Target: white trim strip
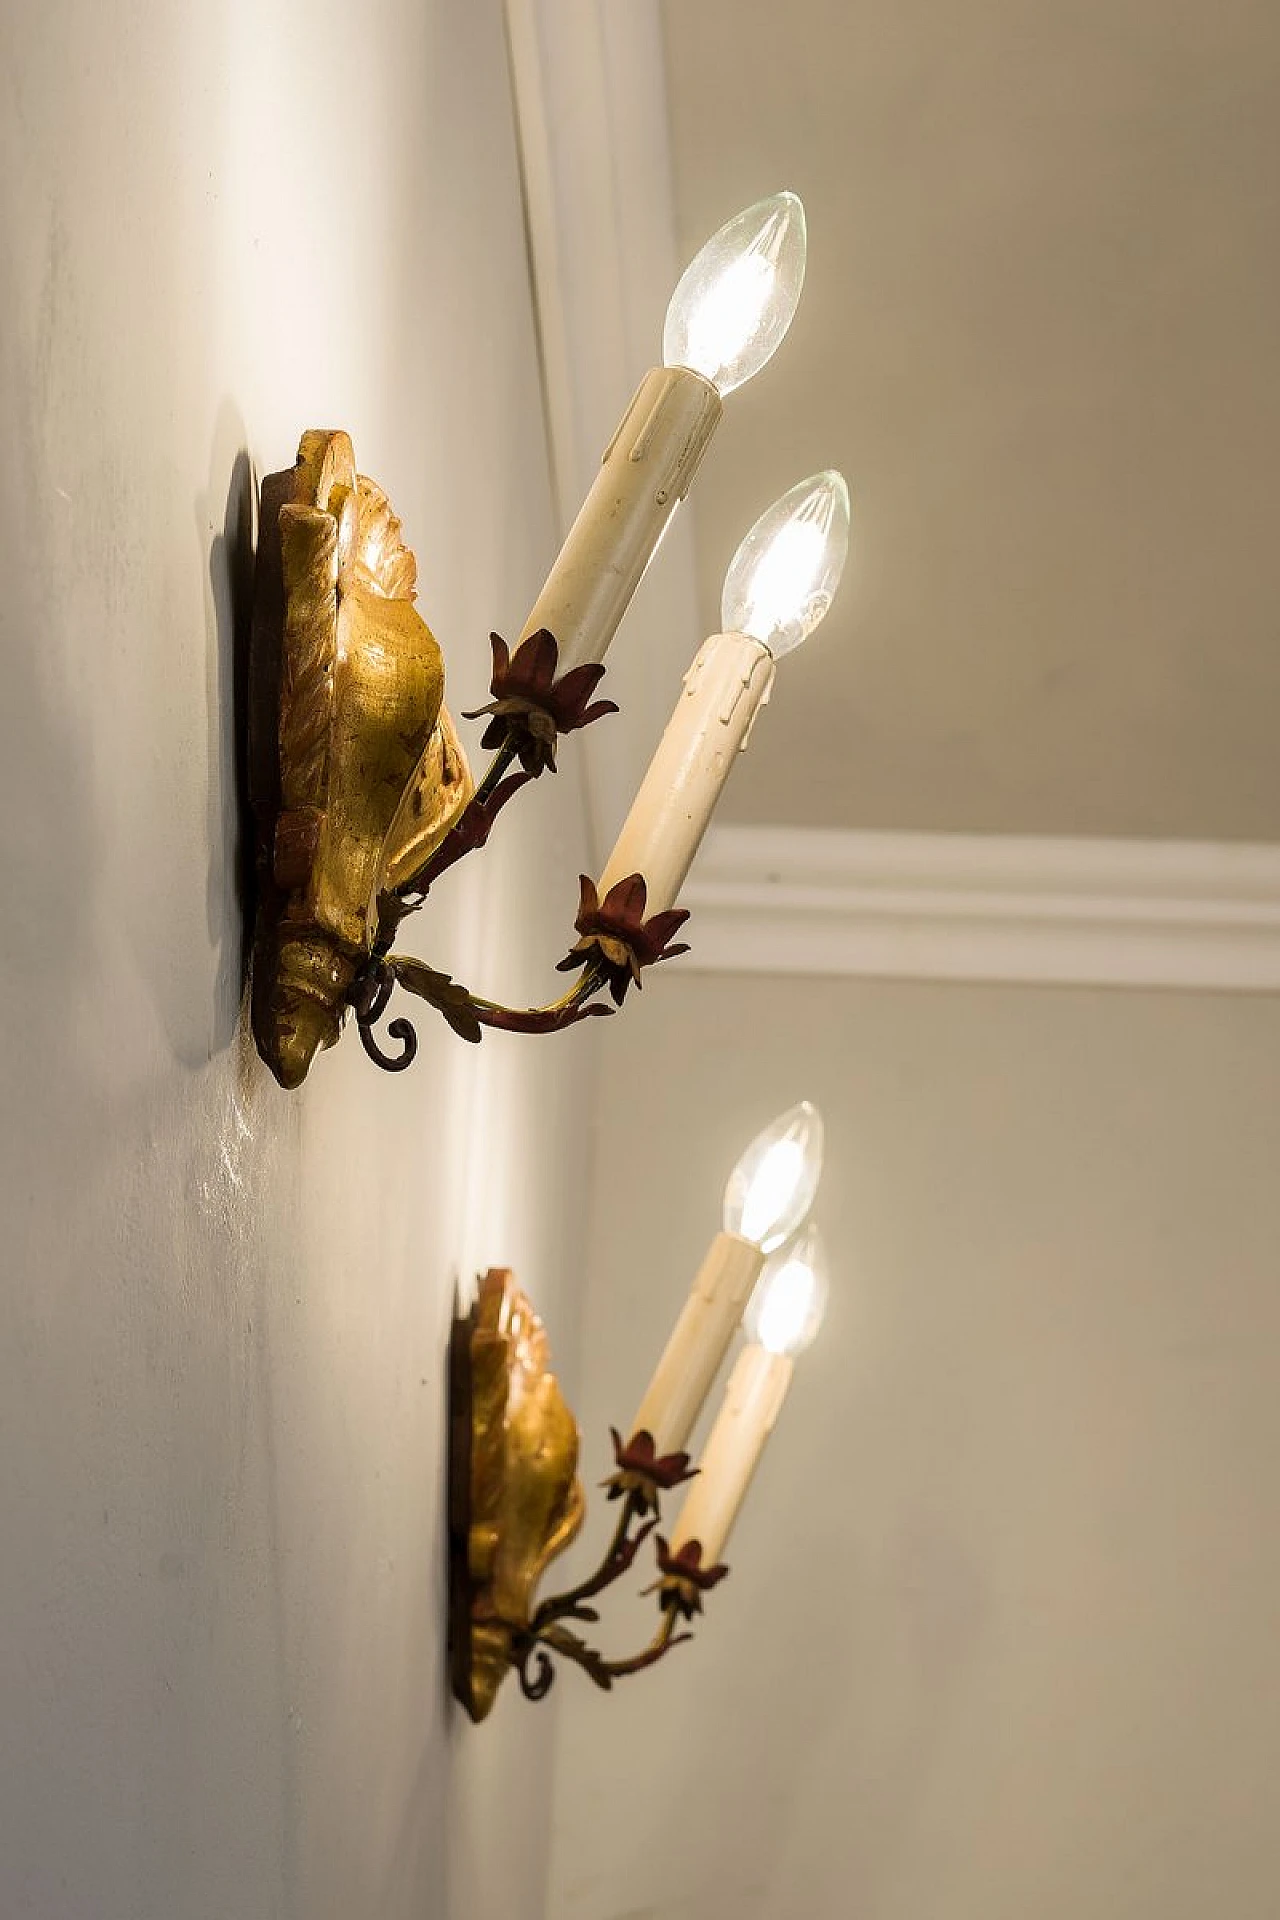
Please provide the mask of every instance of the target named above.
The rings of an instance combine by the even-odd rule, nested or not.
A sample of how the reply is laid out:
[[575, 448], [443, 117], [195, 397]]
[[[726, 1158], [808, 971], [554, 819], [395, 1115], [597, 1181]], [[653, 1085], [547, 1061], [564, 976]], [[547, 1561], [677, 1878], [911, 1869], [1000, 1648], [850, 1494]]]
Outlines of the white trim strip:
[[692, 912], [685, 968], [868, 977], [1280, 992], [1280, 845], [886, 833], [726, 826], [711, 830], [680, 901]]
[[[562, 536], [575, 518], [631, 396], [646, 370], [660, 362], [664, 313], [682, 265], [677, 251], [660, 7], [649, 0], [506, 0], [514, 102], [521, 157], [552, 472]], [[694, 552], [688, 514], [678, 513], [609, 657], [603, 693], [621, 704], [621, 713], [576, 739], [563, 758], [583, 768], [596, 867], [602, 864], [680, 689], [680, 678], [700, 642]]]

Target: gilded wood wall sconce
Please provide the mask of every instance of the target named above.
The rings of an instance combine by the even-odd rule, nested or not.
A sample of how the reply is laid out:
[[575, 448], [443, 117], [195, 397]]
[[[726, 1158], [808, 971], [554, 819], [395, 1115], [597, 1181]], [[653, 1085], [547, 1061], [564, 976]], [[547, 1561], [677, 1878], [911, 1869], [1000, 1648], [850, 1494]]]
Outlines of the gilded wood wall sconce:
[[[724, 1227], [711, 1246], [625, 1439], [613, 1432], [615, 1470], [604, 1484], [617, 1512], [603, 1557], [594, 1570], [566, 1590], [538, 1600], [537, 1588], [551, 1561], [568, 1547], [582, 1527], [586, 1502], [578, 1474], [579, 1432], [552, 1371], [546, 1331], [509, 1271], [494, 1268], [481, 1280], [475, 1305], [454, 1326], [450, 1376], [450, 1654], [453, 1691], [475, 1721], [488, 1715], [506, 1673], [515, 1670], [526, 1698], [541, 1699], [554, 1681], [553, 1655], [578, 1666], [601, 1688], [649, 1667], [684, 1640], [707, 1595], [729, 1572], [720, 1557], [790, 1382], [794, 1357], [815, 1336], [826, 1303], [825, 1261], [816, 1228], [797, 1237], [814, 1199], [821, 1167], [822, 1125], [816, 1109], [805, 1102], [782, 1116], [752, 1143], [735, 1168], [725, 1195]], [[652, 1535], [656, 1552], [657, 1625], [650, 1644], [627, 1658], [609, 1658], [574, 1629], [598, 1623], [597, 1597], [628, 1572]], [[747, 1334], [697, 1469], [692, 1468], [686, 1443], [740, 1321]], [[661, 1502], [685, 1482], [691, 1483], [669, 1540], [659, 1532]]]
[[831, 471], [794, 487], [751, 528], [727, 571], [720, 633], [707, 640], [692, 662], [672, 718], [598, 884], [583, 876], [573, 946], [559, 965], [577, 976], [563, 997], [544, 1007], [514, 1010], [480, 997], [423, 962], [391, 951], [401, 922], [457, 860], [483, 847], [503, 806], [556, 763], [558, 739], [617, 710], [597, 695], [609, 642], [677, 504], [687, 492], [730, 391], [768, 361], [790, 325], [804, 280], [805, 222], [799, 199], [783, 193], [741, 213], [709, 241], [682, 276], [667, 313], [663, 365], [644, 376], [513, 652], [494, 634], [489, 702], [466, 717], [488, 720], [480, 745], [494, 756], [477, 786], [445, 703], [441, 649], [414, 606], [416, 563], [384, 492], [357, 471], [351, 440], [341, 431], [304, 433], [294, 466], [263, 481], [250, 665], [250, 787], [256, 834], [257, 914], [253, 952], [252, 1023], [257, 1048], [281, 1084], [294, 1089], [352, 1013], [367, 1053], [389, 1071], [409, 1066], [417, 1047], [411, 1023], [398, 1017], [386, 1029], [399, 1051], [387, 1052], [375, 1034], [396, 985], [433, 1005], [459, 1036], [476, 1042], [486, 1027], [545, 1034], [618, 1007], [646, 968], [686, 949], [674, 940], [687, 916], [675, 903], [722, 786], [772, 688], [775, 662], [815, 628], [831, 603], [848, 547], [848, 490]]

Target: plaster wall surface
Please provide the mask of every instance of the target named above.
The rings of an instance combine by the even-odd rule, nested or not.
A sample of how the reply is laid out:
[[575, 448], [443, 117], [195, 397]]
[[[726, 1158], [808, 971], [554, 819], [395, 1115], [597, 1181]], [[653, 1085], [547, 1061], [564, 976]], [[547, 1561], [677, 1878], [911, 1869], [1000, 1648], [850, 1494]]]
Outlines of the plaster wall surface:
[[[682, 976], [675, 966], [618, 1030], [603, 1093], [579, 1402], [588, 1482], [606, 1470], [607, 1424], [626, 1426], [713, 1230], [727, 1173], [752, 1134], [800, 1096], [817, 1100], [827, 1120], [826, 1170], [817, 1208], [834, 1270], [827, 1326], [805, 1355], [726, 1554], [732, 1574], [709, 1598], [693, 1644], [610, 1696], [562, 1683], [551, 1913], [564, 1920], [1138, 1920], [1270, 1920], [1280, 1908], [1280, 1564], [1273, 1466], [1280, 1448], [1277, 1127], [1280, 1117], [1280, 1006], [1264, 998]], [[618, 1651], [643, 1643], [655, 1603], [618, 1594], [607, 1624]]]
[[[444, 1352], [455, 1282], [487, 1263], [514, 1264], [564, 1339], [573, 1321], [589, 1039], [537, 1044], [495, 1037], [473, 1052], [426, 1017], [414, 1072], [380, 1076], [350, 1035], [293, 1097], [278, 1090], [243, 1040], [233, 704], [255, 474], [288, 464], [304, 427], [345, 426], [362, 465], [386, 486], [420, 559], [420, 606], [447, 647], [453, 710], [486, 697], [489, 626], [518, 631], [554, 545], [501, 10], [496, 0], [222, 1], [199, 7], [10, 2], [0, 15], [0, 657], [0, 956], [4, 1075], [0, 1136], [0, 1913], [14, 1920], [343, 1920], [446, 1913], [541, 1920], [549, 1720], [505, 1699], [482, 1734], [461, 1724], [445, 1695], [443, 1603]], [[475, 872], [461, 870], [405, 942], [491, 992], [541, 998], [574, 908], [581, 822], [571, 774], [542, 784]]]
[[820, 633], [786, 662], [750, 771], [728, 787], [723, 817], [742, 822], [908, 830], [1273, 840], [1280, 832], [1280, 768], [1273, 747], [1280, 674], [1274, 619], [1280, 575], [1271, 522], [1280, 397], [1274, 357], [1280, 317], [1280, 11], [1271, 0], [969, 0], [958, 8], [920, 0], [663, 0], [677, 225], [684, 255], [740, 205], [786, 184], [806, 201], [810, 255], [803, 303], [776, 361], [732, 397], [716, 445], [718, 481], [694, 492], [702, 625], [715, 630], [725, 566], [756, 514], [794, 478], [837, 464], [852, 486], [853, 542], [843, 587]]

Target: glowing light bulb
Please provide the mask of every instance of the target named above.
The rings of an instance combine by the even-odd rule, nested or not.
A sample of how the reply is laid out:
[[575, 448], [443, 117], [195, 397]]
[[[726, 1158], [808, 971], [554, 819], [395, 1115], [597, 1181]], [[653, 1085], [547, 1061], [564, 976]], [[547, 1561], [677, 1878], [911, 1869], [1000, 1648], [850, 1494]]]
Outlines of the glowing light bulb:
[[724, 1193], [724, 1230], [748, 1240], [767, 1253], [782, 1245], [798, 1228], [812, 1205], [822, 1169], [823, 1127], [820, 1111], [806, 1100], [784, 1113], [750, 1143], [734, 1168]]
[[707, 242], [683, 273], [668, 306], [663, 342], [664, 363], [669, 367], [684, 366], [703, 374], [724, 395], [755, 374], [769, 360], [789, 328], [803, 288], [806, 254], [805, 214], [799, 197], [784, 191], [738, 213]]
[[748, 1304], [743, 1323], [749, 1338], [772, 1353], [792, 1357], [810, 1345], [822, 1322], [828, 1294], [827, 1261], [821, 1235], [814, 1225], [795, 1246], [776, 1254], [767, 1264]]
[[849, 536], [849, 494], [842, 474], [830, 469], [799, 483], [767, 510], [745, 536], [727, 570], [722, 599], [723, 631], [748, 634], [764, 644], [777, 659], [796, 648], [825, 616], [837, 590], [846, 559]]

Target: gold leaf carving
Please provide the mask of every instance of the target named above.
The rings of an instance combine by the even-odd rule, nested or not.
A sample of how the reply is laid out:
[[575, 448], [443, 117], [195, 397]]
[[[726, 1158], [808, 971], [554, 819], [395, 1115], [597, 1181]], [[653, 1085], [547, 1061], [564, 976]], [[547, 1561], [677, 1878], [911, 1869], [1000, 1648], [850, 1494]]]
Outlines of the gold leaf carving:
[[357, 480], [358, 504], [354, 546], [351, 565], [354, 576], [360, 583], [386, 597], [413, 600], [416, 596], [417, 564], [412, 552], [403, 542], [401, 524], [381, 487], [362, 474]]
[[466, 1360], [470, 1405], [467, 1436], [469, 1469], [460, 1512], [466, 1537], [455, 1539], [455, 1551], [464, 1557], [467, 1580], [466, 1617], [454, 1616], [455, 1676], [465, 1680], [466, 1705], [477, 1721], [488, 1713], [508, 1667], [513, 1639], [530, 1623], [536, 1587], [549, 1561], [567, 1547], [581, 1526], [585, 1502], [577, 1467], [580, 1436], [551, 1368], [549, 1345], [543, 1325], [508, 1270], [492, 1268], [484, 1277], [469, 1322], [458, 1330], [468, 1341]]
[[254, 620], [252, 759], [258, 839], [259, 912], [255, 938], [253, 1024], [259, 1051], [284, 1085], [298, 1085], [316, 1051], [337, 1039], [352, 979], [371, 950], [384, 865], [427, 856], [472, 795], [469, 769], [443, 705], [444, 673], [441, 649], [412, 605], [417, 567], [383, 489], [356, 473], [351, 441], [344, 433], [306, 432], [293, 469], [263, 481], [264, 523], [260, 533]]
[[379, 886], [380, 893], [392, 893], [419, 873], [474, 796], [475, 783], [449, 711], [442, 704], [437, 725], [412, 780], [406, 788], [385, 844]]
[[337, 523], [326, 510], [291, 502], [280, 509], [279, 529], [284, 576], [288, 585], [282, 648], [279, 728], [283, 802], [286, 808], [321, 807], [325, 803], [333, 702], [333, 675], [337, 646]]

